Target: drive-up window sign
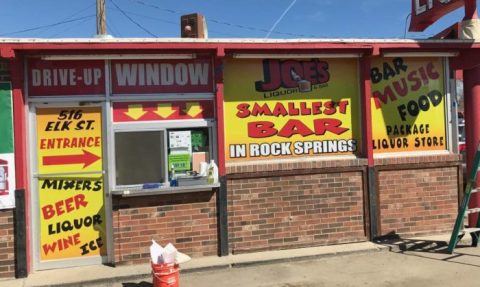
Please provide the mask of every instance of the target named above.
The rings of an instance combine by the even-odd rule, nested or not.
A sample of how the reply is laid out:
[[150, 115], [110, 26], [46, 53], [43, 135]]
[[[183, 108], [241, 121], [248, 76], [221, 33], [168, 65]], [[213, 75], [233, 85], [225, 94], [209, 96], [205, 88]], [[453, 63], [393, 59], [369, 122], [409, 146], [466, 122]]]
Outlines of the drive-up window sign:
[[28, 61], [29, 73], [29, 83], [28, 88], [29, 96], [48, 96], [71, 95], [82, 95], [105, 94], [104, 61], [49, 61], [33, 58]]
[[112, 94], [134, 94], [157, 93], [204, 93], [211, 92], [213, 88], [213, 76], [211, 61], [209, 58], [196, 58], [198, 59], [184, 60], [120, 60], [112, 61], [111, 65], [112, 83]]

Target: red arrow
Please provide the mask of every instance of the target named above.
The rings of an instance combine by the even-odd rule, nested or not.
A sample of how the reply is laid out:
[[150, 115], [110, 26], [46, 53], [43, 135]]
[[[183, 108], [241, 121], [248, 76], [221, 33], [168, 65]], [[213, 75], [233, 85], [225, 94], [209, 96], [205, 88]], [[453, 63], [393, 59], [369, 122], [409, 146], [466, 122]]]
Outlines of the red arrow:
[[43, 165], [60, 165], [75, 164], [79, 164], [83, 163], [84, 164], [83, 168], [85, 168], [100, 159], [100, 157], [96, 155], [85, 150], [82, 150], [84, 154], [70, 155], [48, 156], [44, 156], [43, 159]]

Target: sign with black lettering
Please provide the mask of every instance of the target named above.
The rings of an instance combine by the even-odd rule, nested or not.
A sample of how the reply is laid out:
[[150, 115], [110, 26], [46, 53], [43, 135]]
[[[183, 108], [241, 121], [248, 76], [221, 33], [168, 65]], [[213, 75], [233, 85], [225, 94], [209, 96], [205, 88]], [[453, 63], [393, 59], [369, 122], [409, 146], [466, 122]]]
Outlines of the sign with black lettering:
[[444, 67], [442, 58], [402, 58], [380, 58], [373, 61], [371, 70], [372, 94], [371, 106], [372, 110], [373, 134], [373, 148], [375, 153], [413, 151], [446, 150], [445, 90], [444, 83]]
[[61, 108], [41, 108], [36, 111], [38, 170], [41, 175], [38, 184], [39, 196], [40, 248], [40, 260], [46, 260], [67, 259], [88, 256], [101, 256], [106, 255], [106, 241], [102, 150], [102, 132], [101, 107], [63, 107]]

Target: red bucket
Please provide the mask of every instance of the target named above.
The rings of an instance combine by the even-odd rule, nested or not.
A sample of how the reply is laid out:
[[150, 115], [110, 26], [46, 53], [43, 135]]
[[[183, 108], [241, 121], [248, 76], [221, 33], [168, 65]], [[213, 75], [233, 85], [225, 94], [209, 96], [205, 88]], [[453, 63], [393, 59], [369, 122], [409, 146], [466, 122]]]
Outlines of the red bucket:
[[179, 287], [179, 268], [178, 264], [157, 264], [151, 263], [153, 276], [153, 287]]

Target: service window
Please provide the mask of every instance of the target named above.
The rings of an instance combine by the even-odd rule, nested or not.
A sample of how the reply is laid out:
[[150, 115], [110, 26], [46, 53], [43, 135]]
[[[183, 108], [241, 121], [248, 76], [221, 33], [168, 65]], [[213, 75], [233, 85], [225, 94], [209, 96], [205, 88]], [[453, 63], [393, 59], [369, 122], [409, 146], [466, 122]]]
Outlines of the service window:
[[[186, 186], [208, 185], [208, 168], [211, 160], [215, 160], [213, 143], [215, 136], [215, 123], [213, 119], [213, 101], [198, 101], [194, 103], [186, 101], [173, 102], [113, 103], [113, 117], [114, 157], [115, 174], [113, 186], [115, 190], [139, 190], [166, 188], [178, 188]], [[196, 105], [193, 113], [191, 107]], [[136, 114], [131, 111], [137, 109]]]
[[116, 173], [116, 185], [128, 185], [150, 183], [160, 183], [165, 182], [165, 133], [162, 131], [146, 131], [132, 132], [129, 131], [125, 132], [115, 132], [115, 151]]

